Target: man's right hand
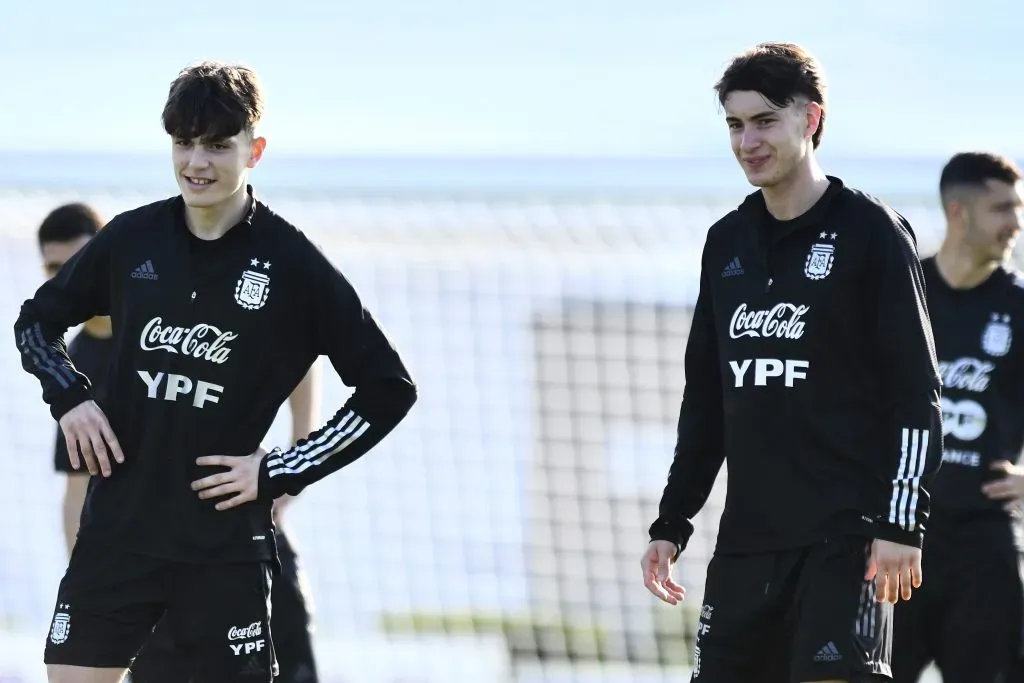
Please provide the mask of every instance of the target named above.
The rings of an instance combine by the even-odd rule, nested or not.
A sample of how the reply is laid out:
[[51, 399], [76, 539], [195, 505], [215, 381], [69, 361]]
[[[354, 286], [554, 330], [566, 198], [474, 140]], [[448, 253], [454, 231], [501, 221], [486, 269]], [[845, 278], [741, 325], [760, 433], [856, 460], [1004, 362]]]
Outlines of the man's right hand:
[[71, 466], [76, 470], [80, 469], [82, 464], [78, 454], [80, 449], [89, 473], [94, 476], [101, 472], [104, 477], [109, 477], [112, 472], [110, 461], [110, 455], [118, 463], [124, 463], [124, 455], [104, 413], [94, 401], [89, 400], [80, 404], [61, 417], [59, 423], [65, 438]]
[[644, 585], [652, 594], [668, 604], [675, 605], [684, 599], [685, 589], [671, 578], [671, 572], [677, 550], [676, 545], [668, 541], [660, 540], [655, 540], [650, 542], [641, 562], [644, 576]]

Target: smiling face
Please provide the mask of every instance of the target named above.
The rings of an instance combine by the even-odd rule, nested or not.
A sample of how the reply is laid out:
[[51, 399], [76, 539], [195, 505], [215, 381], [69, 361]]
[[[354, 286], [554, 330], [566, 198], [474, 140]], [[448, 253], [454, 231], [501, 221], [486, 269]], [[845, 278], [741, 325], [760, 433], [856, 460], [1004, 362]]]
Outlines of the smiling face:
[[212, 208], [245, 191], [249, 170], [257, 165], [265, 149], [266, 139], [254, 135], [263, 113], [262, 95], [257, 77], [250, 68], [213, 62], [206, 62], [184, 69], [171, 85], [162, 116], [164, 129], [172, 140], [172, 159], [176, 180], [187, 205], [194, 208]]
[[261, 159], [266, 143], [263, 137], [255, 137], [244, 131], [230, 137], [210, 140], [201, 138], [188, 139], [176, 137], [172, 138], [172, 159], [176, 180], [186, 205], [195, 208], [208, 208], [222, 204], [240, 192], [245, 192], [249, 169], [254, 168]]
[[798, 96], [781, 108], [756, 91], [733, 91], [725, 97], [724, 106], [732, 150], [749, 182], [754, 186], [763, 188], [778, 185], [793, 177], [802, 165], [808, 163], [814, 148], [813, 139], [821, 120], [821, 106]]

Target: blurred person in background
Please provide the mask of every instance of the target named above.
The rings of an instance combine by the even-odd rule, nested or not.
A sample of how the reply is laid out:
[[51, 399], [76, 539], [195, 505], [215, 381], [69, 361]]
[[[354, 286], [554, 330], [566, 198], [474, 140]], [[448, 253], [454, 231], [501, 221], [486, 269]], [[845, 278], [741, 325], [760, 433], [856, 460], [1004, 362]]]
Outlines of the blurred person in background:
[[[46, 278], [52, 278], [71, 257], [101, 229], [103, 222], [97, 212], [84, 203], [70, 203], [54, 208], [44, 219], [37, 230], [37, 238]], [[102, 404], [106, 396], [106, 373], [112, 351], [110, 317], [98, 316], [87, 320], [67, 348], [70, 359], [81, 372], [93, 379], [96, 400]], [[62, 504], [62, 519], [67, 551], [69, 556], [74, 545], [89, 478], [88, 472], [72, 468], [65, 439], [58, 427], [53, 459], [55, 471], [64, 476], [66, 484]]]
[[923, 559], [930, 578], [911, 602], [899, 605], [895, 611], [893, 669], [896, 683], [916, 683], [927, 666], [934, 661], [945, 683], [1005, 683], [1010, 666], [1021, 654], [1024, 594], [1020, 572], [1020, 552], [1014, 513], [1024, 494], [1024, 471], [1016, 464], [1024, 446], [1024, 278], [1008, 264], [1024, 220], [1024, 185], [1020, 170], [1009, 158], [989, 152], [963, 152], [950, 157], [940, 174], [939, 193], [946, 221], [945, 237], [937, 254], [923, 261], [928, 301], [943, 387], [942, 399], [944, 444], [943, 463], [932, 484], [932, 512]]
[[671, 578], [671, 569], [693, 533], [692, 519], [704, 507], [724, 460], [728, 462], [727, 494], [697, 630], [692, 680], [704, 683], [859, 683], [890, 678], [892, 607], [901, 598], [909, 600], [922, 579], [921, 547], [929, 512], [928, 481], [941, 460], [940, 386], [915, 237], [908, 222], [884, 203], [825, 174], [816, 158], [827, 114], [824, 74], [818, 61], [799, 45], [764, 43], [733, 59], [716, 86], [735, 156], [756, 192], [709, 229], [702, 257], [701, 279], [685, 353], [685, 381], [675, 453], [642, 566], [646, 588], [663, 601], [677, 605], [685, 590]]
[[[317, 683], [318, 677], [312, 639], [311, 602], [307, 578], [284, 526], [284, 511], [295, 498], [283, 495], [275, 501], [273, 511], [276, 538], [281, 565], [281, 576], [272, 583], [274, 646], [280, 669], [278, 683]], [[49, 279], [103, 227], [103, 221], [93, 207], [75, 201], [53, 209], [40, 224], [37, 235], [45, 275]], [[68, 355], [76, 369], [91, 379], [95, 399], [101, 407], [106, 400], [107, 375], [113, 350], [110, 316], [97, 316], [86, 321], [80, 331], [68, 345]], [[188, 683], [189, 677], [185, 663], [169, 635], [165, 620], [161, 620], [131, 666], [132, 683]], [[61, 510], [68, 555], [73, 550], [90, 474], [72, 467], [65, 438], [57, 428], [53, 467], [67, 479]], [[295, 443], [313, 431], [320, 420], [320, 365], [315, 362], [288, 398], [291, 420], [291, 443]]]

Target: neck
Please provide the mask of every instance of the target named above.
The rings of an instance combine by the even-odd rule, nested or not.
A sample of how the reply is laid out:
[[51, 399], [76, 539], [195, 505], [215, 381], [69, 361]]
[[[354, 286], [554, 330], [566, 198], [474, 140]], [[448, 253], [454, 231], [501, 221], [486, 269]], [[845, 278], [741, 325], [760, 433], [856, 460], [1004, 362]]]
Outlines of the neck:
[[769, 212], [778, 220], [791, 220], [805, 213], [819, 200], [829, 187], [830, 182], [813, 155], [809, 154], [805, 163], [800, 164], [788, 177], [779, 183], [762, 189], [762, 194]]
[[86, 321], [83, 326], [86, 333], [95, 338], [108, 338], [112, 336], [112, 326], [110, 317], [106, 316], [97, 316]]
[[186, 206], [186, 222], [191, 232], [199, 238], [205, 240], [214, 240], [223, 236], [234, 226], [239, 223], [249, 209], [251, 198], [247, 191], [245, 183], [239, 190], [217, 205], [206, 207], [198, 207]]
[[935, 257], [936, 266], [943, 279], [954, 289], [971, 289], [986, 281], [1001, 264], [989, 258], [979, 259], [968, 249], [944, 241]]

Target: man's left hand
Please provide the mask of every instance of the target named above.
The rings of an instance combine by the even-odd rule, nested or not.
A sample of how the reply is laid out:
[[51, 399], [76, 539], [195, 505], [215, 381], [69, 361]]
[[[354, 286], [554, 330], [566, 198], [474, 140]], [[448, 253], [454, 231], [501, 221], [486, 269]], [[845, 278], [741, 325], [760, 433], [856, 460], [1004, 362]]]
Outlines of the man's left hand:
[[228, 471], [214, 474], [191, 483], [192, 490], [199, 492], [199, 498], [204, 500], [235, 494], [232, 498], [217, 503], [214, 508], [220, 511], [227, 510], [257, 499], [260, 465], [267, 453], [262, 447], [248, 456], [230, 456], [222, 455], [204, 456], [197, 458], [196, 463], [201, 466], [210, 466], [227, 467]]
[[887, 602], [895, 604], [899, 599], [910, 600], [913, 589], [920, 587], [922, 582], [921, 549], [916, 547], [903, 545], [880, 539], [874, 539], [865, 580], [874, 581], [876, 588], [876, 598], [878, 602]]

